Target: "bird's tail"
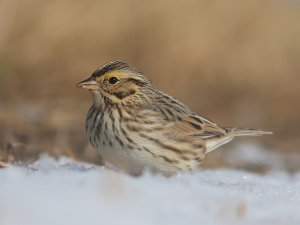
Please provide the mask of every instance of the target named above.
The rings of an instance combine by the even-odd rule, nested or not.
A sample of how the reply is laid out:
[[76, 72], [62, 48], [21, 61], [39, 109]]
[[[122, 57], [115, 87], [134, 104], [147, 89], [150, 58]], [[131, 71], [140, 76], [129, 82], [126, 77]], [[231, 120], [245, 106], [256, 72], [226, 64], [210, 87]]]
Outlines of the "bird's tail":
[[223, 137], [215, 138], [210, 139], [207, 143], [207, 153], [212, 151], [221, 146], [231, 141], [234, 137], [243, 136], [259, 136], [267, 134], [272, 134], [272, 132], [262, 131], [253, 129], [243, 128], [222, 128], [226, 131], [227, 135], [226, 133]]
[[234, 136], [232, 137], [243, 136], [259, 136], [267, 134], [273, 134], [273, 132], [264, 131], [252, 129], [246, 128], [224, 128], [226, 131], [228, 136]]

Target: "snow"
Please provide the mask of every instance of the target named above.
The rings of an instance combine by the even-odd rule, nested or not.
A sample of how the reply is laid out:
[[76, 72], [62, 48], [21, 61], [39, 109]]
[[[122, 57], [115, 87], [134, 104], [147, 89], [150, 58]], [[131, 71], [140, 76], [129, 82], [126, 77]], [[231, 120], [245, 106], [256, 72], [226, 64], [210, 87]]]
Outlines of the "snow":
[[15, 165], [0, 170], [0, 225], [78, 225], [87, 224], [91, 225], [106, 224], [111, 225], [118, 224], [127, 225], [194, 224], [210, 225], [215, 224], [290, 224], [300, 224], [300, 173], [289, 174], [280, 169], [261, 175], [240, 170], [227, 169], [204, 170], [191, 173], [187, 173], [167, 178], [162, 176], [147, 173], [139, 177], [131, 177], [125, 174], [89, 164], [73, 161], [67, 158], [54, 159], [48, 156], [42, 156], [41, 159], [30, 165]]
[[250, 165], [258, 167], [259, 166], [269, 167], [279, 169], [284, 169], [285, 165], [283, 165], [283, 161], [281, 155], [277, 154], [273, 151], [269, 151], [265, 149], [259, 145], [255, 143], [251, 143], [243, 142], [239, 144], [238, 144], [232, 149], [229, 151], [223, 152], [223, 155], [226, 161], [233, 164], [241, 166], [242, 165]]

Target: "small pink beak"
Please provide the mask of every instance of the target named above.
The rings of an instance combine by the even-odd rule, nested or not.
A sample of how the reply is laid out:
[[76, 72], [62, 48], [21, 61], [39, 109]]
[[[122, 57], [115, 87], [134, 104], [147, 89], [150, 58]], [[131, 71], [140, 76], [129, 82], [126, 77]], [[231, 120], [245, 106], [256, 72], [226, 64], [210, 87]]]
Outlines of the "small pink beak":
[[91, 77], [87, 79], [82, 81], [81, 82], [77, 84], [77, 87], [86, 89], [91, 90], [99, 90], [99, 86], [97, 82]]

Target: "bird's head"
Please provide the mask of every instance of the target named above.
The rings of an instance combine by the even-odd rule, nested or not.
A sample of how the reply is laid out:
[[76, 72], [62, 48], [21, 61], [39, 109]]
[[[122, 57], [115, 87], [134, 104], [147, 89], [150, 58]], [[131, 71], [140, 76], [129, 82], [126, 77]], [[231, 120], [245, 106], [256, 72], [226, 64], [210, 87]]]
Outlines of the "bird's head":
[[151, 83], [146, 76], [139, 72], [137, 70], [126, 63], [119, 61], [112, 61], [100, 67], [87, 79], [77, 84], [78, 87], [84, 88], [90, 91], [96, 96], [104, 98], [109, 99], [111, 103], [115, 103], [128, 102], [129, 99], [137, 100], [138, 98], [144, 90], [152, 86]]

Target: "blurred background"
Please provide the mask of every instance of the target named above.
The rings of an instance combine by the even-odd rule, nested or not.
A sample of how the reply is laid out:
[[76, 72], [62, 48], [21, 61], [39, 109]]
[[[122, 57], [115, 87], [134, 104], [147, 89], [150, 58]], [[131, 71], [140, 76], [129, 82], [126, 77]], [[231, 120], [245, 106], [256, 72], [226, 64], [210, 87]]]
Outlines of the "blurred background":
[[204, 115], [221, 125], [247, 127], [273, 131], [275, 135], [256, 138], [245, 138], [241, 141], [251, 147], [243, 149], [244, 159], [251, 156], [251, 151], [263, 149], [265, 158], [261, 159], [261, 165], [242, 163], [242, 160], [229, 160], [226, 156], [239, 154], [239, 141], [233, 142], [224, 148], [209, 155], [203, 166], [208, 168], [219, 167], [236, 167], [264, 171], [274, 154], [282, 159], [284, 167], [291, 171], [299, 169], [300, 121], [300, 2], [295, 0], [254, 0], [250, 1], [228, 0], [188, 0], [182, 1], [166, 0], [145, 2], [137, 0], [116, 1], [76, 0], [0, 0], [0, 160], [6, 162], [24, 161], [33, 162], [42, 152], [57, 157], [63, 155], [80, 160], [101, 164], [101, 159], [89, 145], [85, 135], [84, 126], [86, 113], [92, 102], [88, 92], [75, 87], [76, 83], [86, 78], [99, 66], [111, 60], [118, 59], [125, 61], [142, 71], [155, 83], [158, 88], [182, 101], [197, 113]]

